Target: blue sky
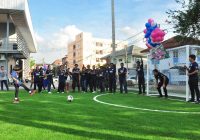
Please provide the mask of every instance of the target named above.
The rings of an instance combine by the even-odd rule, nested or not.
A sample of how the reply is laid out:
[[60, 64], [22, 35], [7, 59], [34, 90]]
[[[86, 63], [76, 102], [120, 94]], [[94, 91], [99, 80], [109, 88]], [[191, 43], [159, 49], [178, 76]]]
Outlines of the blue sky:
[[[38, 47], [39, 51], [37, 55], [33, 55], [37, 62], [40, 62], [42, 56], [42, 52], [45, 51], [52, 52], [52, 49], [56, 50], [56, 54], [49, 58], [45, 58], [46, 62], [50, 63], [61, 55], [63, 56], [66, 49], [67, 44], [66, 45], [59, 46], [59, 41], [63, 41], [63, 45], [64, 44], [69, 42], [73, 37], [77, 33], [81, 31], [90, 32], [96, 37], [107, 38], [111, 38], [111, 0], [29, 0], [29, 5], [33, 23], [34, 29], [36, 33], [36, 38], [38, 42]], [[164, 23], [167, 18], [166, 11], [171, 8], [176, 8], [177, 6], [174, 0], [115, 0], [116, 12], [116, 35], [117, 39], [124, 39], [144, 29], [144, 25], [149, 18], [153, 18], [159, 23]], [[163, 28], [169, 28], [169, 27], [163, 24]], [[64, 40], [64, 37], [68, 37], [68, 39]], [[54, 47], [58, 48], [60, 49], [54, 49]]]

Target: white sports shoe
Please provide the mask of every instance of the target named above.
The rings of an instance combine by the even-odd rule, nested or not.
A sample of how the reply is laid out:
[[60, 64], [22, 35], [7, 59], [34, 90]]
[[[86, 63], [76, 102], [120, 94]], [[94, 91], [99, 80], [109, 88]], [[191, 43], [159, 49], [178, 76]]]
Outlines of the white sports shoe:
[[48, 92], [48, 94], [51, 94], [51, 92]]

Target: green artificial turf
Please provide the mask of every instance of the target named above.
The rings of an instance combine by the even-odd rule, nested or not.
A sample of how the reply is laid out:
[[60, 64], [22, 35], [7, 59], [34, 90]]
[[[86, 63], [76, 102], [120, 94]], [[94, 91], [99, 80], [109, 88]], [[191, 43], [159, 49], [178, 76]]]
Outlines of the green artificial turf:
[[[91, 140], [95, 139], [110, 140], [130, 140], [128, 139], [137, 140], [200, 140], [200, 114], [190, 114], [166, 113], [146, 111], [123, 108], [101, 104], [93, 101], [93, 97], [98, 94], [91, 94], [69, 93], [75, 97], [73, 103], [66, 102], [66, 94], [59, 94], [55, 93], [50, 95], [46, 94], [37, 94], [31, 97], [22, 90], [20, 94], [20, 104], [12, 104], [13, 95], [12, 91], [8, 92], [4, 92], [0, 91], [0, 140], [80, 140], [85, 139]], [[200, 105], [192, 104], [178, 101], [174, 101], [130, 94], [126, 95], [117, 94], [115, 95], [109, 94], [107, 95], [98, 97], [97, 99], [104, 102], [121, 105], [133, 107], [173, 111], [196, 112], [200, 112]]]

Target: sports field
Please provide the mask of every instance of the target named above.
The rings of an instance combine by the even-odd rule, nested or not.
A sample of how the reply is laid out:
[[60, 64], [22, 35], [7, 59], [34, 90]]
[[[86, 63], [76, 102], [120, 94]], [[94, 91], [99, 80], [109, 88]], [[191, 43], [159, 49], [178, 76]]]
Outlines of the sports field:
[[119, 94], [114, 95], [110, 94], [96, 96], [99, 94], [89, 94], [71, 93], [75, 98], [72, 103], [66, 102], [66, 94], [59, 94], [55, 93], [50, 95], [46, 94], [37, 94], [32, 97], [22, 91], [20, 95], [21, 104], [12, 104], [13, 94], [12, 92], [0, 92], [0, 140], [83, 140], [93, 140], [97, 139], [104, 140], [130, 140], [128, 139], [137, 140], [200, 140], [200, 105], [192, 104], [174, 100], [169, 100], [143, 96], [134, 94], [123, 95]]

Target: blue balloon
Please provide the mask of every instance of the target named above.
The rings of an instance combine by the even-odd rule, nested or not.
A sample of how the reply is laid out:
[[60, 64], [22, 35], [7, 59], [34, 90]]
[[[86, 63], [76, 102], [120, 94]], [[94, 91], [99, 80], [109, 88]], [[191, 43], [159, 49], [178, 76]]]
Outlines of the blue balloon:
[[160, 45], [160, 43], [153, 43], [150, 37], [148, 40], [148, 45], [149, 43], [152, 47], [156, 47]]
[[149, 31], [147, 31], [146, 35], [145, 33], [145, 38], [149, 38], [151, 36], [151, 32]]
[[150, 23], [146, 23], [145, 25], [148, 30], [151, 26], [151, 24]]

